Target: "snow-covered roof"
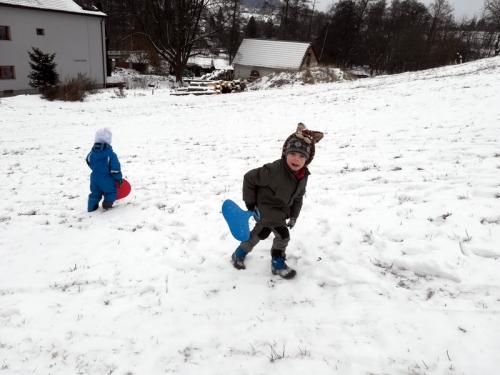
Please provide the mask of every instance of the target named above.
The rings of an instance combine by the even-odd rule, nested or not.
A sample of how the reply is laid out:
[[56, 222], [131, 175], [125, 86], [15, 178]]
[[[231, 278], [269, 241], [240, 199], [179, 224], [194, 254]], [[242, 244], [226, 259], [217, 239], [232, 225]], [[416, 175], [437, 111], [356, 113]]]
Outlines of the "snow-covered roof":
[[0, 5], [6, 5], [29, 8], [32, 8], [44, 10], [50, 10], [54, 11], [75, 13], [88, 15], [101, 16], [107, 16], [103, 13], [98, 11], [91, 11], [82, 9], [80, 6], [71, 0], [0, 0]]
[[300, 69], [306, 51], [310, 46], [310, 43], [285, 41], [254, 39], [244, 39], [241, 44], [235, 57], [233, 64], [284, 69]]
[[222, 69], [227, 68], [229, 64], [228, 63], [227, 59], [215, 57], [213, 56], [204, 56], [196, 55], [198, 56], [193, 56], [188, 59], [188, 64], [194, 64], [207, 69], [211, 68], [212, 66], [216, 69]]

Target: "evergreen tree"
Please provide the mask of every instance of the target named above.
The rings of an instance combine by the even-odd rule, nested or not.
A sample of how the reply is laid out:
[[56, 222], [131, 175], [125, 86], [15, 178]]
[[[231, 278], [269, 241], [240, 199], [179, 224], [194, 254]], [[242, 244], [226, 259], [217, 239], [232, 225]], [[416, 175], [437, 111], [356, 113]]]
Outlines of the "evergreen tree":
[[38, 88], [43, 91], [44, 89], [56, 84], [59, 79], [58, 73], [56, 71], [56, 63], [54, 62], [55, 54], [45, 54], [39, 48], [32, 47], [32, 52], [28, 52], [31, 61], [29, 63], [32, 70], [28, 77], [30, 80], [29, 85], [35, 88]]
[[270, 39], [274, 37], [274, 26], [273, 22], [271, 18], [269, 18], [266, 22], [263, 30], [264, 38]]
[[252, 38], [256, 38], [258, 35], [257, 25], [254, 17], [252, 15], [249, 20], [246, 27], [246, 33], [245, 31], [246, 37]]

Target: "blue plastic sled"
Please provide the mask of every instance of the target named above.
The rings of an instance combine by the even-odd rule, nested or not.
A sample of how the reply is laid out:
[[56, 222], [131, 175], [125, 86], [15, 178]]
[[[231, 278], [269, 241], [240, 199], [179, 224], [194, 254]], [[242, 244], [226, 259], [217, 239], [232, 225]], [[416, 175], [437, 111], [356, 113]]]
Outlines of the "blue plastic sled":
[[222, 213], [228, 225], [230, 230], [233, 237], [239, 241], [245, 241], [250, 238], [249, 219], [250, 217], [254, 216], [255, 212], [251, 211], [247, 211], [240, 208], [234, 201], [230, 200], [224, 200], [222, 207]]

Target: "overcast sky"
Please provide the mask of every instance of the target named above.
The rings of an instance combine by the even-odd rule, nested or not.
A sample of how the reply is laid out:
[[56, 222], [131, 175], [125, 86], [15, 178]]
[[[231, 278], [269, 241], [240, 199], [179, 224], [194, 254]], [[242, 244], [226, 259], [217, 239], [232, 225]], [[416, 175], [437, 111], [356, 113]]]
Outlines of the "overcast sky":
[[[470, 17], [476, 15], [480, 16], [481, 15], [484, 3], [484, 0], [449, 0], [455, 11], [455, 18], [458, 20], [465, 16]], [[316, 5], [317, 9], [321, 10], [325, 10], [330, 7], [331, 4], [337, 2], [333, 0], [316, 0]], [[427, 5], [431, 4], [435, 0], [419, 0]], [[388, 4], [390, 4], [391, 0], [387, 0]]]

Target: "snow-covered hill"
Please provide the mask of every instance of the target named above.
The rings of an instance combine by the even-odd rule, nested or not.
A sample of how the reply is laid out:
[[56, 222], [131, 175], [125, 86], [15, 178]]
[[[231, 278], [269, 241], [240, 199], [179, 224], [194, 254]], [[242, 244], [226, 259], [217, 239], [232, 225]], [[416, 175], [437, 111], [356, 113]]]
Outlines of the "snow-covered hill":
[[[497, 375], [500, 339], [500, 57], [457, 66], [365, 80], [206, 97], [173, 97], [165, 90], [129, 92], [127, 98], [116, 98], [112, 90], [98, 94], [81, 103], [46, 102], [33, 95], [0, 99], [0, 258], [0, 374], [305, 374], [446, 374]], [[246, 271], [233, 270], [228, 258], [238, 243], [232, 239], [219, 212], [223, 199], [241, 200], [242, 175], [248, 170], [279, 158], [282, 143], [300, 121], [327, 134], [318, 145], [302, 213], [293, 231], [288, 251], [289, 262], [299, 273], [291, 282], [270, 275], [270, 239], [261, 243], [249, 257]], [[134, 189], [132, 195], [107, 212], [85, 213], [89, 171], [84, 161], [97, 128], [108, 125], [114, 130], [114, 148]]]

